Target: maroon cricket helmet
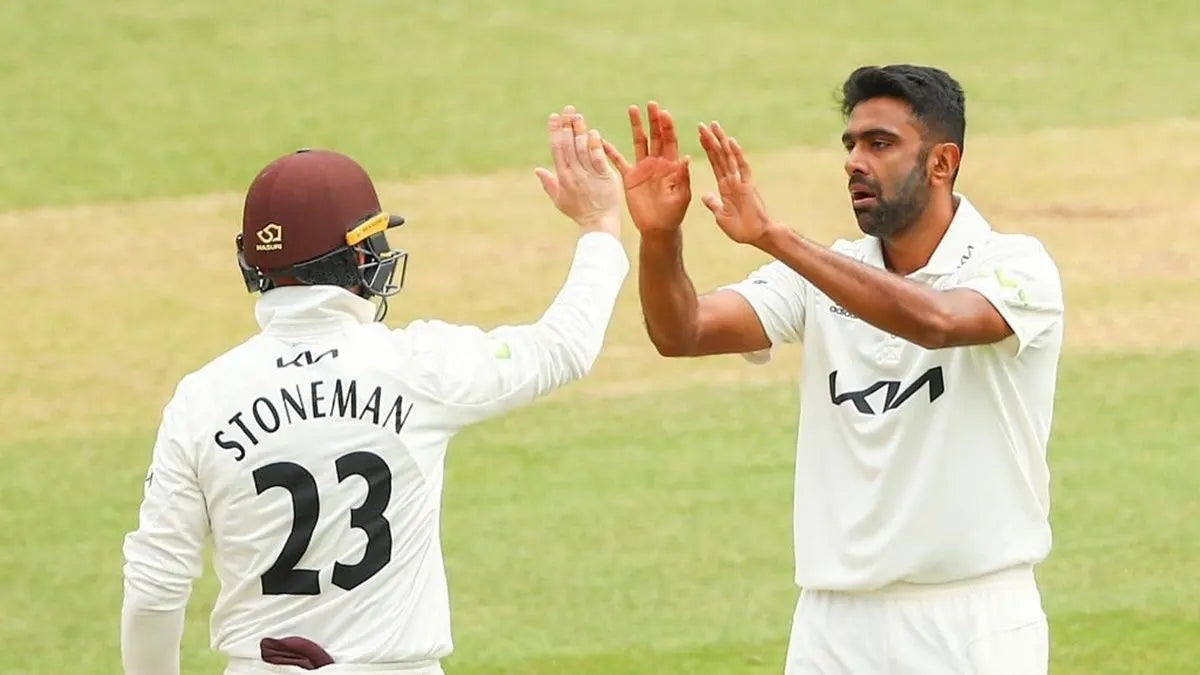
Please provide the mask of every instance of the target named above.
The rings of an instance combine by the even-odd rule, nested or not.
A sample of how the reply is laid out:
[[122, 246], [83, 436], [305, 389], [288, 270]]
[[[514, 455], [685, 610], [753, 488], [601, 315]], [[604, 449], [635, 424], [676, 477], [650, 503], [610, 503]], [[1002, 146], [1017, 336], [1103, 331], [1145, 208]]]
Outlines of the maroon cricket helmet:
[[[405, 223], [403, 217], [382, 211], [374, 184], [362, 166], [348, 156], [334, 151], [303, 149], [275, 159], [258, 173], [249, 187], [244, 202], [241, 233], [236, 237], [239, 262], [249, 292], [263, 292], [275, 287], [277, 279], [284, 278], [303, 284], [326, 283], [311, 272], [319, 267], [327, 273], [331, 263], [351, 265], [358, 270], [357, 278], [349, 281], [365, 297], [394, 295], [403, 284], [403, 268], [399, 284], [391, 283], [399, 263], [407, 264], [407, 253], [390, 249], [384, 231]], [[354, 253], [364, 254], [361, 263]]]

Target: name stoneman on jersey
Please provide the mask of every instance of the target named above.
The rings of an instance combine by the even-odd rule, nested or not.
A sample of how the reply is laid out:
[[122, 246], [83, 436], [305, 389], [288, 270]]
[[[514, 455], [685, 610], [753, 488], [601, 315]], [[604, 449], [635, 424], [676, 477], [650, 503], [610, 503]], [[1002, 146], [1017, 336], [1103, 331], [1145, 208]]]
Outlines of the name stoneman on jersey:
[[335, 379], [331, 381], [317, 380], [291, 387], [283, 387], [255, 398], [228, 419], [228, 425], [211, 435], [218, 446], [231, 452], [236, 461], [243, 461], [246, 456], [246, 446], [257, 446], [263, 437], [277, 432], [284, 426], [307, 420], [331, 417], [367, 421], [400, 435], [414, 405], [401, 395], [386, 391], [380, 386], [362, 385], [356, 380]]
[[[536, 322], [490, 328], [416, 318], [397, 328], [384, 324], [388, 299], [401, 291], [408, 253], [392, 247], [386, 234], [406, 220], [382, 208], [370, 177], [353, 159], [331, 150], [304, 150], [282, 156], [260, 171], [247, 191], [241, 229], [234, 239], [237, 267], [249, 293], [260, 293], [252, 312], [260, 330], [181, 378], [162, 411], [135, 529], [124, 537], [121, 654], [125, 675], [179, 675], [186, 611], [195, 581], [203, 574], [206, 543], [219, 587], [209, 615], [209, 645], [227, 661], [226, 675], [312, 671], [385, 675], [445, 675], [440, 662], [453, 652], [449, 596], [440, 531], [446, 453], [452, 438], [463, 429], [510, 412], [585, 376], [598, 358], [630, 262], [620, 237], [621, 184], [604, 159], [598, 133], [588, 134], [582, 117], [566, 108], [547, 125], [557, 171], [538, 174], [559, 210], [577, 223], [579, 232], [565, 282]], [[569, 149], [579, 161], [565, 161]]]

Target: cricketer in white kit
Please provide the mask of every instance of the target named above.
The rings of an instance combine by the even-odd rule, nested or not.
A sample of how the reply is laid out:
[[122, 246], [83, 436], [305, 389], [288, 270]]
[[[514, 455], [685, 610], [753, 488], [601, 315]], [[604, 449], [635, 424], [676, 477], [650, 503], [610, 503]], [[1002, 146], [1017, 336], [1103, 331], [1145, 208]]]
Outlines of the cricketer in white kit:
[[801, 343], [803, 357], [794, 503], [795, 583], [801, 588], [786, 658], [786, 675], [1043, 675], [1048, 671], [1049, 629], [1032, 569], [1050, 553], [1048, 445], [1063, 328], [1063, 295], [1056, 264], [1033, 236], [997, 233], [966, 197], [954, 189], [965, 133], [964, 98], [959, 84], [941, 69], [903, 64], [856, 69], [843, 85], [845, 164], [853, 210], [864, 237], [823, 248], [769, 218], [740, 147], [717, 123], [699, 125], [700, 136], [720, 191], [702, 198], [727, 236], [775, 257], [744, 280], [698, 297], [683, 268], [680, 226], [690, 195], [686, 159], [680, 160], [672, 117], [651, 102], [649, 148], [636, 107], [630, 111], [639, 161], [630, 166], [611, 145], [605, 148], [624, 176], [628, 207], [641, 234], [639, 288], [649, 335], [664, 356], [738, 354], [764, 364], [778, 344]]
[[[444, 460], [449, 440], [463, 427], [516, 408], [586, 375], [600, 353], [618, 292], [630, 266], [619, 235], [621, 184], [604, 157], [598, 136], [570, 106], [548, 121], [555, 171], [536, 171], [553, 203], [582, 227], [566, 282], [546, 312], [533, 324], [489, 329], [420, 320], [393, 331], [380, 322], [387, 298], [403, 285], [392, 277], [407, 255], [390, 248], [383, 233], [404, 220], [382, 211], [371, 179], [352, 159], [331, 151], [303, 150], [280, 158], [261, 171], [248, 190], [238, 245], [240, 266], [249, 289], [262, 292], [254, 311], [262, 331], [182, 380], [164, 410], [147, 477], [137, 528], [126, 536], [121, 642], [125, 672], [131, 675], [177, 675], [184, 613], [194, 579], [202, 572], [202, 549], [209, 535], [220, 589], [210, 622], [211, 646], [228, 657], [228, 674], [303, 672], [436, 674], [452, 648], [448, 595], [439, 532]], [[292, 637], [313, 645], [312, 651], [279, 646]]]

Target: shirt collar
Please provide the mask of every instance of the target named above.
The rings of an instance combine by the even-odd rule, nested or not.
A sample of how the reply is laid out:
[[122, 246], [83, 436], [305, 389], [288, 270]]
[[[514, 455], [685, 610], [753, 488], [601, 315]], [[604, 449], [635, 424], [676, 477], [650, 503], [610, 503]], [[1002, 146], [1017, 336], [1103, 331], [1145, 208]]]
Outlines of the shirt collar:
[[374, 321], [376, 310], [374, 303], [340, 287], [325, 285], [309, 286], [285, 286], [272, 289], [262, 294], [255, 305], [255, 318], [264, 332], [294, 334], [305, 334], [332, 330], [351, 325], [370, 323]]
[[[954, 193], [954, 197], [958, 204], [950, 224], [925, 266], [917, 270], [912, 274], [940, 275], [949, 274], [956, 270], [971, 256], [991, 227], [965, 195]], [[877, 237], [870, 237], [872, 243], [867, 252], [867, 262], [878, 267], [885, 267], [882, 249], [882, 243]]]

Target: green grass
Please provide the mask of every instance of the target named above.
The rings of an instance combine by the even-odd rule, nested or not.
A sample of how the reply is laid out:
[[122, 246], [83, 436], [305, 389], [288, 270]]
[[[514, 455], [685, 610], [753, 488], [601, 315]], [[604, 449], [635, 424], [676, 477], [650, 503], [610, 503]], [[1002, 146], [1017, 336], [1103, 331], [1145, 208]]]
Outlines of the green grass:
[[[448, 463], [444, 530], [458, 652], [445, 664], [450, 675], [584, 673], [778, 673], [796, 592], [791, 583], [791, 490], [796, 397], [790, 384], [697, 389], [684, 397], [653, 394], [582, 404], [551, 401], [468, 430], [452, 446]], [[1057, 424], [1052, 442], [1054, 551], [1039, 573], [1054, 640], [1052, 672], [1085, 674], [1192, 673], [1200, 648], [1193, 638], [1200, 628], [1200, 540], [1187, 534], [1200, 515], [1193, 493], [1200, 419], [1177, 411], [1200, 410], [1200, 353], [1154, 357], [1071, 359], [1061, 375]], [[57, 441], [4, 447], [6, 466], [40, 454], [54, 457], [54, 471], [10, 474], [0, 505], [0, 544], [3, 578], [20, 582], [0, 585], [0, 606], [7, 608], [0, 634], [24, 648], [6, 657], [5, 672], [112, 672], [117, 669], [115, 613], [120, 597], [120, 535], [133, 524], [150, 433], [94, 441]], [[219, 672], [220, 660], [207, 650], [207, 615], [215, 591], [210, 574], [200, 583], [191, 605], [185, 648], [185, 672]], [[80, 486], [92, 486], [95, 498], [80, 497]]]
[[335, 146], [361, 159], [379, 177], [394, 178], [529, 165], [544, 161], [541, 132], [545, 115], [569, 102], [583, 107], [604, 130], [620, 131], [626, 105], [658, 96], [690, 131], [697, 121], [720, 117], [751, 150], [810, 142], [835, 149], [840, 125], [831, 96], [853, 66], [899, 60], [938, 63], [958, 75], [969, 93], [969, 135], [1043, 126], [1095, 125], [1200, 114], [1200, 87], [1189, 86], [1200, 58], [1200, 17], [1191, 1], [998, 0], [831, 3], [695, 0], [594, 2], [423, 0], [290, 1], [284, 6], [229, 0], [185, 3], [139, 0], [105, 3], [80, 0], [11, 0], [0, 12], [0, 207], [81, 202], [243, 189], [267, 160], [301, 146]]

